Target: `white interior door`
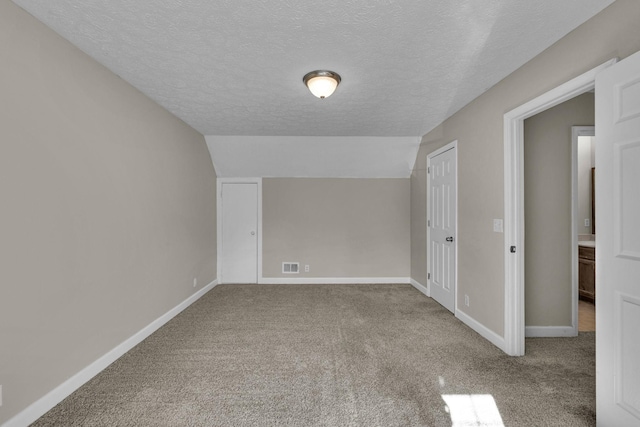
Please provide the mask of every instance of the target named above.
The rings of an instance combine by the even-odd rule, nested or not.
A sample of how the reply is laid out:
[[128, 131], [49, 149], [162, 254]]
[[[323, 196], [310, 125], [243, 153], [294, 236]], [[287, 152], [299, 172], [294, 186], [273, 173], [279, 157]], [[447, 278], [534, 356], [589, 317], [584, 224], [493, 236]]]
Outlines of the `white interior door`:
[[597, 332], [596, 349], [596, 367], [597, 421], [600, 426], [640, 426], [640, 66], [640, 52], [636, 54], [601, 72], [596, 78], [596, 127], [598, 131], [596, 149], [596, 275], [596, 328]]
[[221, 228], [222, 234], [220, 279], [221, 283], [257, 283], [258, 273], [258, 183], [222, 183], [220, 200], [222, 205]]
[[429, 211], [428, 222], [429, 238], [428, 242], [429, 264], [429, 275], [430, 296], [450, 311], [454, 313], [455, 307], [456, 259], [456, 237], [457, 193], [456, 148], [455, 146], [428, 159], [428, 171]]

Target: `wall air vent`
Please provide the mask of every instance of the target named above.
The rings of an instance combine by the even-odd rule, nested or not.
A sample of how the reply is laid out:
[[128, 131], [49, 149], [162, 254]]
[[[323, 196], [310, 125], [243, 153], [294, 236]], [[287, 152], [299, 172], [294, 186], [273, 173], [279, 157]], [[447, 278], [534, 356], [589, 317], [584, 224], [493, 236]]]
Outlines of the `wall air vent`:
[[283, 262], [282, 265], [282, 273], [291, 274], [295, 274], [299, 273], [299, 262]]

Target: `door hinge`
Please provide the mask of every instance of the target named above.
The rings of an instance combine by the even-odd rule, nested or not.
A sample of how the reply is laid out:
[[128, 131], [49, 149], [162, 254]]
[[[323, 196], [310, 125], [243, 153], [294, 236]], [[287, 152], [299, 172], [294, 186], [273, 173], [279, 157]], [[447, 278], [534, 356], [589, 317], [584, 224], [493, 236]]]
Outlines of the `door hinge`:
[[512, 253], [516, 253], [516, 246], [511, 246], [510, 248], [510, 252]]
[[431, 275], [429, 272], [427, 275], [427, 279], [430, 280], [431, 276]]
[[429, 228], [430, 226], [430, 220], [427, 220], [427, 224]]
[[430, 167], [427, 167], [427, 173], [430, 174]]

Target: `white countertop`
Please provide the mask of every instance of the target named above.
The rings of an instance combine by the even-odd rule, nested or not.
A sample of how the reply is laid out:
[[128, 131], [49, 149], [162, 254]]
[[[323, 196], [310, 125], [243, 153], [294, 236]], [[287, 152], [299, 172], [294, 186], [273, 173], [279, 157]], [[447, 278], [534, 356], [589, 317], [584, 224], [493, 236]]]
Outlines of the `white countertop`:
[[585, 241], [579, 241], [578, 244], [579, 246], [595, 248], [595, 246], [596, 242], [592, 240], [589, 240]]

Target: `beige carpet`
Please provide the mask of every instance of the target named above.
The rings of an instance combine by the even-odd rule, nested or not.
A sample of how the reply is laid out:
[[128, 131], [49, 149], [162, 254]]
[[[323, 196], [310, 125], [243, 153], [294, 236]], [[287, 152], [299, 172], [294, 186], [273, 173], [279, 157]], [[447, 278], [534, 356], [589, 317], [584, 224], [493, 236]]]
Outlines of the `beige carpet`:
[[38, 420], [34, 426], [441, 426], [462, 425], [549, 426], [595, 426], [595, 334], [585, 333], [576, 338], [526, 340], [527, 357], [510, 358], [460, 322], [443, 308], [408, 285], [220, 285]]

